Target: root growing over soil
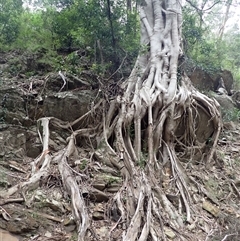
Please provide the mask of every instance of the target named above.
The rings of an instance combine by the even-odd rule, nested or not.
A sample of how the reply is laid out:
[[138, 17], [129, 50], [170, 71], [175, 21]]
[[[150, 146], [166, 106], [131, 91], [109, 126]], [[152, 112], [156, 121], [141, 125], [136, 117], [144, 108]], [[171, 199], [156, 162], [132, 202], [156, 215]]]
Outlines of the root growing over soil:
[[[67, 146], [59, 152], [51, 153], [49, 147], [50, 123], [58, 128], [68, 129], [80, 122], [81, 118], [70, 124], [66, 124], [53, 118], [43, 118], [39, 120], [39, 132], [43, 145], [43, 151], [40, 157], [33, 161], [31, 176], [28, 181], [19, 184], [2, 193], [2, 197], [6, 198], [21, 190], [26, 190], [48, 175], [51, 165], [57, 164], [63, 185], [71, 199], [74, 219], [78, 225], [78, 241], [91, 240], [90, 232], [94, 232], [91, 223], [91, 217], [82, 193], [83, 187], [79, 186], [75, 178], [76, 174], [70, 167], [68, 162], [75, 159], [79, 155], [75, 139], [83, 137], [92, 140], [93, 153], [92, 157], [93, 161], [115, 168], [120, 174], [122, 178], [122, 186], [119, 190], [109, 201], [109, 213], [117, 212], [117, 220], [109, 235], [109, 240], [114, 240], [111, 236], [115, 229], [121, 229], [121, 236], [117, 239], [125, 241], [168, 240], [166, 236], [166, 227], [170, 228], [177, 235], [179, 240], [193, 240], [185, 226], [193, 223], [197, 215], [191, 193], [198, 188], [198, 184], [193, 179], [188, 177], [185, 166], [181, 161], [185, 159], [193, 160], [195, 155], [200, 154], [207, 165], [212, 161], [219, 134], [221, 129], [221, 120], [217, 102], [198, 92], [192, 85], [184, 72], [178, 77], [178, 59], [181, 54], [180, 30], [182, 22], [179, 1], [164, 1], [148, 0], [141, 10], [142, 36], [141, 43], [146, 49], [139, 56], [130, 77], [121, 85], [122, 92], [111, 100], [102, 100], [95, 106], [94, 111], [87, 113], [84, 118], [95, 113], [102, 113], [102, 121], [93, 128], [88, 127], [74, 130], [68, 140]], [[211, 144], [205, 142], [211, 138]], [[78, 180], [82, 178], [79, 173]]]

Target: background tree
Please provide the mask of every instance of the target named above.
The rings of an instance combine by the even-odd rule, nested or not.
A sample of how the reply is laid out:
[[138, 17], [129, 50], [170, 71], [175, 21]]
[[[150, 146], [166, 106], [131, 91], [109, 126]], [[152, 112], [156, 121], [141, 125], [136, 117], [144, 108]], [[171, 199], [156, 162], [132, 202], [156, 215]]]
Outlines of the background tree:
[[[1, 47], [27, 49], [41, 49], [41, 46], [47, 49], [45, 60], [52, 58], [57, 51], [63, 50], [71, 52], [75, 50], [88, 48], [88, 56], [92, 65], [91, 69], [102, 75], [112, 73], [117, 69], [118, 74], [121, 73], [118, 77], [130, 71], [130, 68], [133, 64], [139, 49], [139, 24], [137, 10], [140, 1], [130, 1], [118, 0], [117, 4], [113, 1], [54, 0], [45, 0], [25, 1], [31, 3], [31, 7], [16, 15], [14, 11], [10, 11], [10, 14], [6, 13], [7, 18], [16, 19], [15, 24], [9, 25], [12, 30], [6, 31], [8, 38], [13, 40], [7, 42], [3, 39], [4, 35], [2, 33]], [[228, 22], [231, 23], [231, 19], [239, 3], [235, 0], [231, 2], [225, 1], [197, 1], [189, 0], [187, 4], [183, 7], [184, 22], [183, 23], [183, 42], [185, 55], [193, 64], [202, 68], [209, 72], [218, 71], [222, 68], [229, 68], [228, 59], [230, 56], [225, 48], [228, 44], [223, 33], [221, 44], [217, 38], [219, 30], [222, 24], [222, 20], [227, 12], [227, 7], [231, 5], [230, 10], [229, 18], [226, 24], [225, 31], [229, 31]], [[233, 66], [236, 79], [237, 75], [238, 66]], [[6, 4], [11, 1], [4, 1], [5, 6], [10, 6]], [[36, 42], [39, 47], [32, 44]], [[15, 0], [14, 5], [18, 4]], [[60, 65], [56, 64], [57, 69]], [[75, 70], [77, 72], [77, 64]], [[51, 56], [46, 56], [50, 53]]]
[[14, 41], [15, 41], [18, 35], [19, 31], [19, 24], [20, 26], [19, 19], [19, 15], [20, 17], [22, 10], [23, 12], [22, 4], [22, 0], [0, 0], [0, 9], [1, 13], [0, 18], [0, 36], [1, 34], [0, 40], [2, 44], [10, 44]]
[[223, 35], [226, 25], [226, 23], [229, 17], [229, 11], [232, 4], [232, 0], [228, 0], [226, 4], [227, 8], [226, 6], [226, 11], [223, 19], [222, 24], [219, 29], [219, 40], [222, 40]]

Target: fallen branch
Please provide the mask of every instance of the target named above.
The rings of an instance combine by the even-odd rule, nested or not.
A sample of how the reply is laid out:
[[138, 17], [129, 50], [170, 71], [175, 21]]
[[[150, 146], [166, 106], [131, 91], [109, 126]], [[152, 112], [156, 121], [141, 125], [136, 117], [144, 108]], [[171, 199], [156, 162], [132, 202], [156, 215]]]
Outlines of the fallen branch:
[[66, 191], [67, 191], [71, 198], [73, 211], [73, 215], [78, 226], [78, 241], [84, 241], [86, 233], [89, 228], [90, 225], [89, 218], [87, 210], [85, 203], [78, 186], [74, 177], [72, 171], [67, 163], [68, 158], [75, 152], [75, 146], [74, 142], [75, 138], [73, 133], [70, 139], [69, 137], [69, 141], [68, 145], [59, 157], [59, 163], [58, 165], [59, 171], [62, 177], [64, 187]]
[[25, 201], [24, 198], [11, 198], [4, 200], [0, 201], [0, 206], [10, 203], [20, 203]]

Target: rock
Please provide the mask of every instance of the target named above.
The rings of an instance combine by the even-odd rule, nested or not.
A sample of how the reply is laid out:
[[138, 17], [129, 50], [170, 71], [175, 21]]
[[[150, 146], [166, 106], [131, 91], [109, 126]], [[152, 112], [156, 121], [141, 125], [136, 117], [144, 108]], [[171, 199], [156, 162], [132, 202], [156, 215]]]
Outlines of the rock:
[[[205, 111], [201, 108], [197, 108], [198, 114], [197, 118], [195, 118], [196, 114], [197, 113], [193, 113], [193, 115], [195, 119], [196, 125], [195, 123], [196, 133], [195, 131], [197, 140], [201, 143], [205, 143], [212, 135], [212, 134], [214, 131], [213, 122], [211, 121], [209, 121], [209, 115], [207, 115]], [[180, 122], [175, 132], [176, 137], [183, 136], [183, 135], [185, 131], [185, 122], [183, 121], [181, 122]]]
[[6, 230], [0, 229], [0, 241], [18, 241], [21, 240], [7, 231]]
[[40, 223], [44, 221], [43, 219], [39, 219], [39, 216], [32, 215], [32, 213], [26, 212], [26, 209], [22, 208], [18, 208], [18, 205], [16, 205], [10, 204], [5, 207], [5, 211], [10, 215], [8, 220], [2, 219], [1, 218], [0, 224], [0, 228], [4, 229], [14, 234], [31, 233], [31, 232], [37, 230], [40, 225]]
[[[6, 158], [10, 158], [21, 159], [25, 152], [26, 135], [26, 131], [20, 128], [12, 128], [10, 129], [1, 131], [0, 134], [0, 153]], [[19, 138], [19, 139], [17, 138], [18, 136]]]
[[176, 235], [170, 228], [164, 227], [164, 232], [167, 237], [171, 239], [173, 239], [177, 236]]
[[99, 236], [99, 240], [108, 240], [106, 238], [108, 237], [109, 231], [107, 227], [106, 226], [102, 226], [104, 227], [96, 228], [95, 233], [96, 231], [97, 236]]
[[2, 65], [6, 63], [7, 61], [2, 55], [0, 58], [0, 64]]
[[195, 66], [185, 66], [184, 69], [188, 68], [187, 69], [187, 74], [195, 88], [196, 88], [201, 91], [214, 90], [214, 81], [208, 73], [202, 69]]
[[65, 210], [61, 201], [54, 200], [54, 198], [53, 194], [56, 194], [54, 193], [45, 195], [44, 193], [39, 190], [38, 190], [35, 195], [35, 199], [34, 204], [35, 206], [48, 207], [55, 211], [55, 212], [64, 213], [65, 213]]
[[200, 108], [197, 109], [197, 110], [199, 114], [197, 119], [196, 120], [196, 124], [195, 128], [197, 129], [196, 131], [196, 135], [197, 139], [200, 143], [204, 143], [205, 142], [211, 137], [214, 130], [213, 123], [212, 121], [209, 121], [209, 116]]
[[104, 213], [103, 212], [95, 211], [94, 211], [92, 215], [92, 216], [94, 220], [104, 220]]
[[214, 90], [216, 90], [218, 86], [220, 78], [221, 80], [221, 77], [224, 82], [225, 88], [227, 92], [228, 95], [231, 95], [231, 93], [233, 86], [233, 76], [231, 72], [232, 71], [227, 70], [223, 70], [218, 73], [213, 75], [212, 74], [212, 79], [214, 79]]
[[7, 230], [11, 232], [16, 234], [27, 233], [37, 229], [39, 226], [39, 225], [38, 221], [33, 218], [29, 215], [28, 216], [14, 220], [11, 221], [11, 220], [7, 222], [6, 227]]
[[183, 68], [187, 74], [193, 84], [198, 90], [206, 92], [207, 91], [215, 91], [218, 89], [219, 83], [219, 79], [222, 78], [228, 95], [230, 95], [233, 87], [233, 76], [231, 72], [227, 70], [220, 70], [216, 72], [212, 73], [209, 73], [205, 70], [193, 64], [188, 61], [187, 61], [183, 64]]
[[114, 193], [118, 191], [121, 185], [120, 185], [122, 181], [122, 178], [108, 174], [96, 174], [94, 179], [93, 186], [95, 188], [101, 191], [103, 191], [106, 187], [108, 192]]
[[39, 139], [38, 138], [38, 134], [26, 129], [22, 127], [19, 127], [9, 126], [7, 130], [4, 130], [0, 131], [0, 151], [1, 155], [5, 156], [10, 158], [11, 157], [13, 158], [20, 157], [17, 159], [22, 160], [23, 155], [26, 155], [33, 158], [37, 157], [41, 152], [42, 150], [42, 144], [41, 144]]
[[80, 90], [82, 91], [74, 92], [62, 92], [54, 94], [51, 94], [45, 97], [44, 103], [43, 106], [43, 115], [46, 116], [53, 116], [60, 119], [64, 121], [72, 121], [76, 119], [86, 113], [90, 108], [91, 102], [94, 98], [94, 92], [89, 90]]
[[214, 216], [214, 217], [218, 217], [220, 212], [219, 208], [215, 206], [211, 203], [207, 201], [204, 201], [202, 205], [203, 209], [204, 209]]
[[31, 145], [35, 143], [28, 142], [27, 144], [26, 153], [27, 156], [33, 158], [35, 158], [41, 154], [42, 150], [42, 146], [41, 144], [35, 145]]
[[210, 97], [211, 97], [215, 98], [220, 105], [221, 110], [222, 114], [223, 120], [228, 122], [231, 121], [236, 121], [239, 117], [238, 111], [234, 102], [230, 96], [223, 94], [225, 95], [218, 95], [217, 93], [213, 92], [209, 92]]
[[1, 87], [0, 92], [0, 103], [5, 111], [5, 112], [8, 111], [13, 113], [17, 111], [24, 112], [26, 113], [26, 111], [24, 107], [25, 103], [24, 95], [21, 91], [19, 87], [13, 84], [14, 85], [3, 87]]
[[76, 227], [75, 222], [73, 216], [69, 216], [65, 218], [63, 222], [64, 226], [75, 225]]
[[117, 184], [111, 184], [111, 186], [107, 188], [107, 192], [114, 193], [118, 192], [121, 187], [121, 185]]
[[227, 94], [227, 92], [224, 88], [220, 87], [221, 88], [218, 88], [216, 92], [218, 93], [216, 94], [222, 95]]
[[50, 238], [52, 237], [52, 235], [48, 230], [44, 235], [45, 237]]
[[230, 122], [224, 122], [223, 127], [225, 130], [236, 130], [236, 124], [232, 121], [228, 121]]
[[109, 200], [109, 199], [108, 195], [103, 192], [98, 190], [94, 188], [91, 188], [89, 192], [90, 199], [96, 202], [105, 202]]
[[92, 184], [93, 187], [101, 191], [103, 191], [105, 188], [105, 183], [101, 183], [95, 182]]
[[232, 98], [235, 103], [236, 106], [239, 110], [240, 108], [240, 91], [236, 91], [233, 95]]
[[76, 225], [74, 224], [70, 225], [68, 225], [64, 227], [65, 231], [69, 233], [74, 231], [76, 229]]
[[34, 88], [33, 86], [34, 83], [40, 81], [32, 78], [29, 83], [20, 84], [18, 85], [15, 83], [11, 85], [9, 83], [5, 85], [7, 86], [0, 89], [0, 104], [2, 107], [0, 110], [0, 119], [6, 123], [17, 125], [29, 126], [33, 125], [36, 120], [44, 116], [52, 116], [60, 119], [64, 121], [72, 121], [76, 119], [86, 113], [90, 109], [91, 103], [96, 97], [96, 93], [92, 90], [67, 91], [63, 92], [55, 92], [48, 89], [46, 95], [41, 97], [41, 92], [38, 86], [38, 90], [35, 83]]
[[232, 99], [232, 98], [227, 95], [219, 95], [216, 93], [211, 91], [209, 94], [210, 94], [210, 97], [214, 97], [217, 100], [223, 110], [224, 109], [229, 110], [230, 108], [230, 110], [235, 108], [235, 105]]

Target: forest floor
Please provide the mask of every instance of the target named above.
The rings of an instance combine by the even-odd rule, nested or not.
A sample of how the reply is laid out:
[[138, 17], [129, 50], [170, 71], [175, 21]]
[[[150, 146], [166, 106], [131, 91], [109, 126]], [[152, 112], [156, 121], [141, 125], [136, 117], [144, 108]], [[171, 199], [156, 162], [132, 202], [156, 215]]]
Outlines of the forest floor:
[[[193, 241], [216, 240], [239, 240], [240, 211], [240, 180], [239, 176], [240, 170], [240, 154], [239, 156], [240, 144], [239, 138], [240, 132], [240, 123], [228, 122], [224, 126], [217, 148], [217, 159], [207, 166], [203, 163], [195, 164], [188, 163], [186, 164], [192, 166], [189, 175], [198, 177], [199, 183], [203, 185], [207, 190], [207, 194], [203, 200], [198, 200], [198, 208], [202, 210], [202, 217], [197, 217], [194, 223], [189, 226], [189, 230], [195, 235]], [[27, 200], [23, 193], [17, 196], [6, 199], [0, 199], [0, 209], [1, 213], [0, 222], [0, 241], [28, 241], [32, 240], [41, 241], [66, 241], [77, 240], [76, 225], [71, 218], [71, 207], [70, 200], [62, 197], [62, 191], [59, 183], [60, 178], [57, 174], [52, 176], [35, 191], [33, 200]], [[100, 190], [104, 186], [109, 186], [109, 189], [105, 188], [105, 196], [100, 195], [96, 201], [88, 197], [85, 198], [94, 221], [98, 237], [103, 237], [98, 240], [105, 240], [105, 234], [109, 232], [116, 224], [117, 220], [109, 220], [107, 210], [112, 194], [119, 188], [117, 176], [99, 172], [92, 165], [91, 181], [94, 185], [94, 180], [93, 176], [97, 177], [102, 180], [94, 186]], [[20, 167], [12, 160], [0, 160], [1, 180], [1, 186], [6, 179], [13, 178], [17, 183], [17, 180], [26, 179], [31, 171], [31, 167], [30, 163]], [[170, 240], [174, 240], [174, 234], [169, 230], [165, 230]], [[208, 219], [208, 225], [201, 221], [201, 218]], [[220, 225], [222, 228], [222, 233], [218, 231]], [[12, 181], [11, 185], [17, 184]]]

